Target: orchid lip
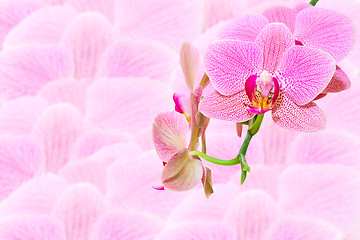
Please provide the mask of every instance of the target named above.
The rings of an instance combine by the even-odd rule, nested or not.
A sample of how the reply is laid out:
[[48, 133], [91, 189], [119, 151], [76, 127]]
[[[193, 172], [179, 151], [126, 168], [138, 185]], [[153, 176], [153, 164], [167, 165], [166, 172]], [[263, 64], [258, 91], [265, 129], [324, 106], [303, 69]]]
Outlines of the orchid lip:
[[259, 75], [251, 75], [245, 83], [245, 91], [252, 105], [249, 105], [247, 110], [252, 113], [258, 114], [262, 114], [272, 109], [273, 106], [278, 97], [280, 87], [277, 78], [273, 77], [265, 70]]

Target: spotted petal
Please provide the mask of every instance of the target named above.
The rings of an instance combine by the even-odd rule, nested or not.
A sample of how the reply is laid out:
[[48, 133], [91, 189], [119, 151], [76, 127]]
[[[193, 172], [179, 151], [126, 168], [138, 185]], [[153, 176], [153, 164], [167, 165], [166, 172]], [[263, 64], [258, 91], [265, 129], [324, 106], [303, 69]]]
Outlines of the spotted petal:
[[297, 14], [295, 25], [295, 30], [294, 34], [297, 40], [301, 42], [306, 46], [321, 49], [329, 53], [338, 61], [344, 58], [349, 51], [354, 41], [354, 28], [350, 19], [343, 15], [334, 11], [320, 8], [307, 8]]
[[297, 105], [303, 105], [308, 103], [314, 99], [318, 94], [322, 92], [329, 83], [335, 71], [335, 63], [333, 58], [328, 54], [321, 50], [308, 48], [301, 46], [293, 46], [285, 53], [278, 71], [278, 78], [280, 82], [280, 88], [287, 93], [287, 94]]
[[225, 96], [215, 91], [201, 100], [199, 107], [199, 111], [203, 113], [206, 116], [210, 118], [214, 118], [222, 120], [232, 121], [239, 122], [246, 121], [252, 118], [254, 114], [247, 111], [247, 105], [251, 104], [244, 90], [232, 96]]
[[273, 74], [277, 69], [281, 62], [281, 60], [286, 50], [295, 44], [293, 36], [291, 32], [284, 24], [280, 23], [273, 23], [268, 25], [260, 32], [255, 41], [260, 47], [263, 53], [264, 62], [263, 63], [263, 69], [268, 71]]
[[278, 99], [272, 111], [272, 117], [274, 122], [278, 125], [285, 128], [298, 131], [305, 132], [313, 132], [318, 131], [324, 129], [326, 124], [326, 120], [325, 116], [323, 112], [315, 103], [311, 102], [305, 105], [301, 106], [294, 103], [286, 94], [282, 94]]
[[225, 95], [231, 95], [236, 93], [243, 89], [244, 89], [245, 81], [249, 76], [259, 72], [262, 65], [262, 59], [263, 59], [261, 51], [255, 43], [236, 41], [220, 41], [210, 45], [206, 53], [204, 60], [206, 71], [212, 83], [216, 90]]

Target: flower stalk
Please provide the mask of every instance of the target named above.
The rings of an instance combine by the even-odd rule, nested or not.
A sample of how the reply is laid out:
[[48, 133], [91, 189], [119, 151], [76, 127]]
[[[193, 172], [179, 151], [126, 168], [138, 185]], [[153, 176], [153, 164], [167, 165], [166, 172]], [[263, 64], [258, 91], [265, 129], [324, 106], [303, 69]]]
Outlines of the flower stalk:
[[310, 5], [315, 6], [319, 0], [311, 0], [309, 3]]
[[198, 156], [207, 161], [215, 164], [227, 166], [241, 164], [242, 175], [241, 176], [241, 185], [245, 181], [247, 173], [248, 172], [250, 172], [250, 168], [247, 163], [246, 160], [246, 153], [249, 145], [252, 138], [259, 130], [263, 120], [264, 116], [264, 114], [260, 114], [262, 115], [255, 115], [255, 117], [250, 120], [249, 121], [249, 128], [246, 136], [237, 156], [235, 158], [228, 160], [224, 160], [211, 157], [202, 152], [198, 151], [192, 151], [191, 150], [190, 155], [194, 156]]

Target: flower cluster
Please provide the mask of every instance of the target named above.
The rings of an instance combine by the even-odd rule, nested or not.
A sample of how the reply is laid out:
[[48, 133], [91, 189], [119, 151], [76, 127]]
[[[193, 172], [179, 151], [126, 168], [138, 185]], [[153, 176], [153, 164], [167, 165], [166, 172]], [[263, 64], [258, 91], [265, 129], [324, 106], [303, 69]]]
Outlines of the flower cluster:
[[[187, 98], [174, 93], [175, 110], [183, 115], [172, 113], [163, 113], [158, 115], [153, 124], [153, 137], [156, 149], [159, 155], [165, 162], [162, 180], [165, 189], [180, 191], [195, 187], [196, 183], [207, 178], [206, 173], [212, 173], [208, 167], [206, 172], [198, 156], [213, 163], [224, 165], [241, 164], [242, 173], [242, 184], [250, 169], [245, 160], [246, 151], [252, 137], [259, 129], [264, 114], [271, 111], [273, 121], [281, 127], [302, 132], [314, 132], [324, 129], [326, 125], [325, 115], [315, 102], [329, 93], [342, 91], [350, 87], [350, 80], [337, 63], [347, 55], [354, 41], [354, 28], [350, 19], [334, 11], [315, 7], [309, 4], [301, 4], [293, 9], [282, 7], [274, 7], [267, 10], [261, 15], [251, 15], [236, 19], [220, 30], [218, 40], [210, 45], [204, 54], [205, 80], [208, 76], [213, 88], [210, 93], [202, 97], [201, 93], [206, 84], [202, 84]], [[200, 121], [205, 117], [235, 122], [238, 126], [249, 125], [248, 133], [238, 155], [233, 159], [228, 161], [213, 158], [206, 155], [205, 129], [209, 121]], [[192, 90], [198, 68], [195, 60], [198, 54], [190, 44], [183, 44], [181, 61], [187, 85]], [[189, 130], [186, 126], [186, 119], [189, 123], [192, 137], [187, 149], [184, 134]], [[197, 151], [197, 143], [200, 136], [203, 152]], [[206, 196], [210, 195], [205, 188]], [[186, 116], [188, 111], [192, 116]], [[177, 140], [181, 138], [181, 144]]]

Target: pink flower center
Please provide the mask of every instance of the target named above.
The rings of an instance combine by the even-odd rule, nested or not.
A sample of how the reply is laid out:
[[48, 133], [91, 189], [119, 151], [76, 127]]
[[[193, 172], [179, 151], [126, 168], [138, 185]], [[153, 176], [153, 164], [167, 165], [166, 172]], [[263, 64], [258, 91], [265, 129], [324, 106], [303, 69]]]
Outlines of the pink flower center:
[[277, 98], [279, 93], [279, 84], [277, 79], [270, 74], [267, 70], [263, 70], [260, 75], [253, 75], [249, 77], [245, 83], [245, 89], [246, 93], [250, 100], [251, 104], [247, 110], [250, 112], [258, 114], [262, 114], [272, 109], [273, 105]]

